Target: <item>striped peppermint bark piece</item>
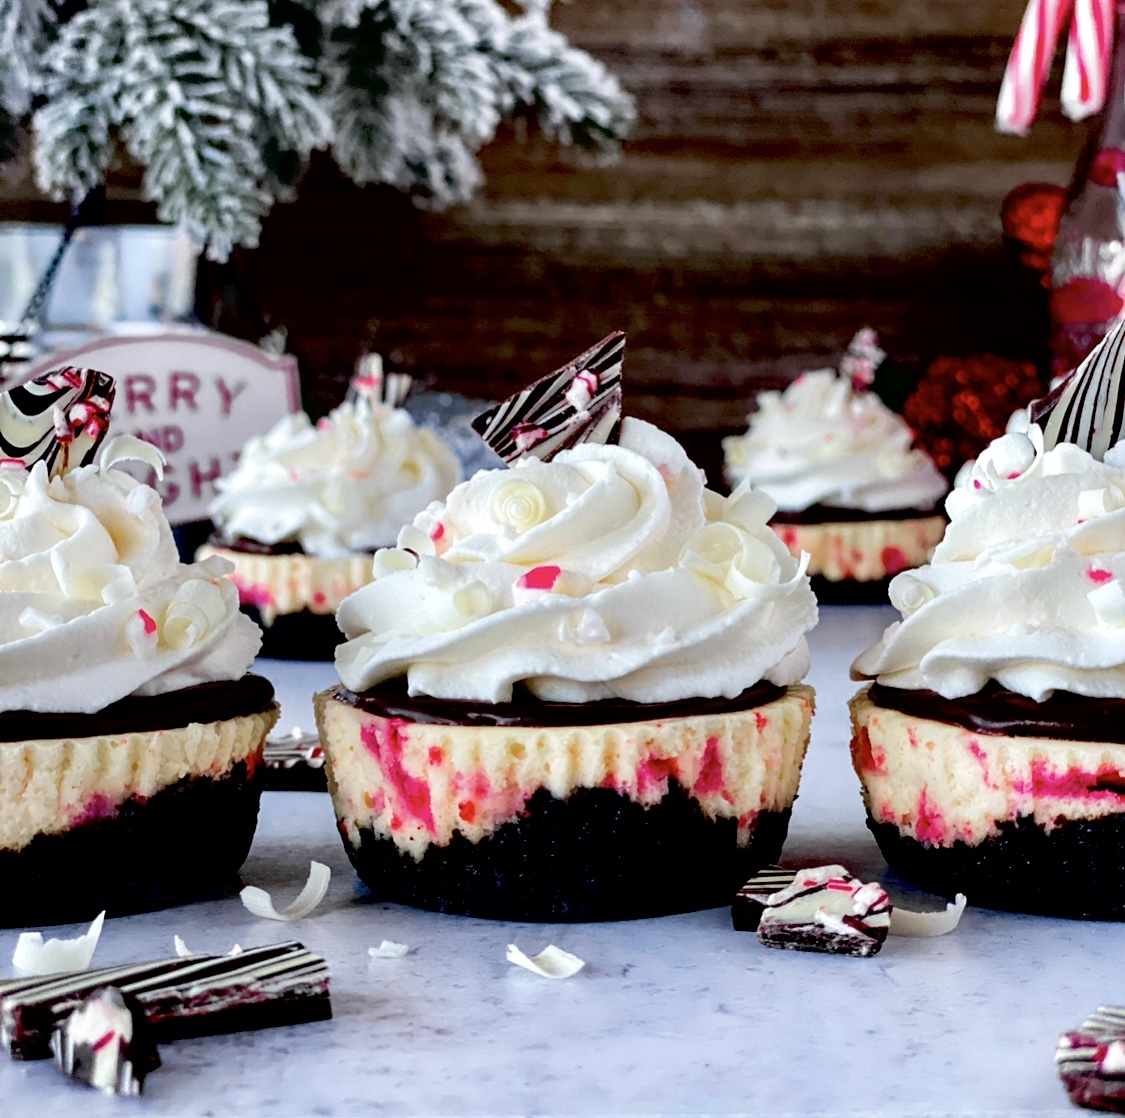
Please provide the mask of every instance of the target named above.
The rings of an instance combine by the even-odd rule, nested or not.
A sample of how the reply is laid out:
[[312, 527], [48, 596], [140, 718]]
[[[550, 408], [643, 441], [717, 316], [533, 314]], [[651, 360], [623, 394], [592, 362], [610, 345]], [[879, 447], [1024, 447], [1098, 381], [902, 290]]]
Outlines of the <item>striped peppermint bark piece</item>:
[[1071, 1100], [1076, 1105], [1100, 1110], [1125, 1111], [1125, 1007], [1102, 1006], [1078, 1029], [1060, 1034], [1056, 1050], [1056, 1068]]
[[1045, 450], [1062, 443], [1072, 443], [1085, 449], [1097, 460], [1102, 461], [1106, 452], [1118, 442], [1125, 426], [1125, 320], [1121, 320], [1072, 373], [1043, 398], [1032, 403], [1029, 418], [1043, 428]]
[[97, 989], [87, 997], [57, 1026], [52, 1035], [51, 1046], [56, 1065], [69, 1078], [86, 1083], [104, 1093], [133, 1096], [141, 1094], [146, 1075], [161, 1064], [152, 1032], [142, 1008], [136, 1000], [125, 995], [117, 988], [110, 986]]
[[791, 885], [796, 876], [796, 871], [785, 869], [776, 865], [769, 865], [760, 870], [740, 888], [732, 903], [732, 919], [735, 930], [753, 932], [757, 930], [767, 899]]
[[614, 332], [561, 368], [475, 418], [471, 425], [489, 446], [508, 464], [528, 455], [547, 461], [560, 451], [584, 442], [605, 443], [616, 441], [622, 410], [621, 374], [626, 337], [623, 332]]
[[67, 367], [49, 373], [0, 394], [0, 462], [16, 462], [28, 468], [44, 460], [52, 477], [91, 462], [109, 427], [109, 418], [115, 392], [114, 378], [96, 370]]
[[1115, 0], [1074, 0], [1074, 13], [1070, 29], [1061, 92], [1061, 102], [1064, 113], [1072, 120], [1079, 121], [1102, 110], [1106, 100], [1110, 54], [1112, 43]]
[[192, 956], [44, 977], [20, 979], [0, 983], [0, 1042], [15, 1059], [39, 1059], [51, 1056], [50, 1039], [55, 1027], [95, 990], [110, 984], [140, 1004], [158, 1042], [187, 1037], [209, 1035], [329, 1019], [332, 1015], [328, 989], [329, 975], [326, 961], [295, 941], [247, 950], [235, 956]]
[[998, 99], [995, 124], [998, 131], [1023, 135], [1027, 133], [1037, 112], [1043, 86], [1049, 73], [1053, 56], [1066, 20], [1071, 11], [1073, 0], [1029, 0], [1006, 67]]

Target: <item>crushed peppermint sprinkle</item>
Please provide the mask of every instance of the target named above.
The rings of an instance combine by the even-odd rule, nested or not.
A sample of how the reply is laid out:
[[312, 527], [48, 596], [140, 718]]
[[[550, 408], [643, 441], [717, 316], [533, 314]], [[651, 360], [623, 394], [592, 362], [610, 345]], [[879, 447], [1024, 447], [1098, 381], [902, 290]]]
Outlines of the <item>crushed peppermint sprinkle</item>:
[[532, 569], [524, 573], [517, 581], [517, 586], [522, 589], [551, 591], [561, 575], [561, 569], [556, 565], [544, 565]]

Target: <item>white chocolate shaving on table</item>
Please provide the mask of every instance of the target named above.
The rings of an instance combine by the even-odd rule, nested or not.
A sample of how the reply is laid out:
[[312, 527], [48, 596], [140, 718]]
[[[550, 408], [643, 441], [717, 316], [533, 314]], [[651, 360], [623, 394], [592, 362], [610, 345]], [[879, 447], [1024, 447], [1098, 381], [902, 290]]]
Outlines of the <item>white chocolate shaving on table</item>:
[[[177, 957], [186, 958], [198, 955], [203, 953], [194, 951], [186, 945], [185, 941], [178, 935], [174, 935], [174, 946]], [[242, 954], [243, 950], [236, 942], [228, 953], [228, 957], [233, 957]]]
[[368, 947], [368, 955], [372, 958], [400, 958], [408, 954], [411, 949], [408, 945], [387, 940], [383, 940], [378, 947]]
[[266, 890], [253, 886], [247, 886], [240, 892], [240, 897], [247, 910], [260, 918], [287, 921], [299, 919], [311, 913], [320, 903], [326, 894], [331, 877], [331, 872], [327, 865], [311, 860], [308, 878], [305, 885], [295, 900], [283, 909], [277, 911], [271, 896]]
[[536, 956], [529, 957], [513, 944], [508, 944], [506, 958], [508, 962], [546, 978], [555, 979], [563, 979], [571, 977], [576, 974], [586, 965], [584, 960], [552, 944], [548, 946]]
[[944, 935], [954, 930], [958, 925], [967, 903], [966, 896], [958, 892], [953, 902], [948, 903], [944, 911], [930, 912], [918, 912], [894, 907], [891, 915], [890, 934], [902, 936], [923, 937], [934, 937]]
[[41, 932], [23, 932], [19, 937], [12, 958], [12, 965], [18, 977], [23, 977], [80, 972], [89, 969], [102, 931], [105, 915], [104, 910], [94, 919], [86, 933], [71, 939], [52, 938], [44, 943]]

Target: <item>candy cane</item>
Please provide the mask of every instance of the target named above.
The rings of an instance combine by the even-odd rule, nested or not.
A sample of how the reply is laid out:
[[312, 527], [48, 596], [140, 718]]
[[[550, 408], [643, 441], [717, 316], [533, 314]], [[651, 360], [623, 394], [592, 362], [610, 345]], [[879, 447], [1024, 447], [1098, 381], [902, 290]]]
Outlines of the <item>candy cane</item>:
[[997, 104], [996, 125], [998, 131], [1025, 135], [1035, 117], [1043, 86], [1049, 72], [1053, 55], [1074, 0], [1029, 0], [1005, 72]]
[[1114, 0], [1074, 0], [1074, 15], [1069, 34], [1061, 97], [1063, 111], [1072, 120], [1079, 121], [1101, 110], [1105, 102], [1110, 51], [1113, 31]]

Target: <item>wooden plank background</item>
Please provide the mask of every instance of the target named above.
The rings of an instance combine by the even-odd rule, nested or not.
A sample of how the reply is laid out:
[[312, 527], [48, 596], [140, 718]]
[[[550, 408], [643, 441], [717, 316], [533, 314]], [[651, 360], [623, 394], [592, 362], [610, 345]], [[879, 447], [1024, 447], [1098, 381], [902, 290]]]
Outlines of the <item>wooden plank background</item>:
[[[295, 202], [275, 208], [258, 251], [240, 256], [253, 296], [273, 321], [288, 327], [291, 348], [301, 361], [310, 409], [319, 413], [338, 400], [355, 357], [371, 335], [392, 364], [430, 378], [437, 387], [497, 396], [553, 368], [613, 328], [627, 329], [627, 409], [701, 442], [741, 425], [753, 391], [834, 357], [859, 325], [875, 324], [892, 352], [917, 355], [990, 351], [1019, 356], [1038, 352], [1042, 330], [1000, 244], [999, 203], [1011, 186], [1034, 179], [1065, 183], [1089, 128], [1070, 125], [1057, 110], [1057, 71], [1045, 111], [1028, 139], [998, 136], [992, 126], [996, 92], [1024, 0], [577, 0], [556, 5], [553, 23], [606, 62], [638, 99], [639, 125], [619, 164], [588, 166], [508, 132], [485, 152], [486, 187], [473, 203], [444, 214], [421, 213], [391, 191], [347, 184], [324, 158], [313, 162]], [[245, 331], [243, 312], [227, 307], [215, 320], [220, 327]], [[205, 269], [203, 302], [217, 298], [225, 277]]]

